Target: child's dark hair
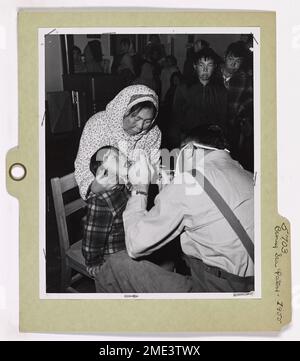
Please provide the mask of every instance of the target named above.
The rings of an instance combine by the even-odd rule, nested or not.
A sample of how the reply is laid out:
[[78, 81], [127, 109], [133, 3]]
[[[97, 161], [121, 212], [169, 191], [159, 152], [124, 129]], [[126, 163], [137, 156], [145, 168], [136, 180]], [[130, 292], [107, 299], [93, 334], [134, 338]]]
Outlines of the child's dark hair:
[[225, 149], [225, 148], [229, 149], [229, 145], [227, 140], [221, 127], [217, 125], [202, 125], [192, 129], [186, 134], [183, 140], [183, 143], [186, 143], [190, 141], [193, 141], [198, 143], [204, 145], [219, 149]]
[[153, 102], [149, 101], [144, 101], [139, 103], [138, 103], [132, 106], [129, 111], [128, 115], [129, 115], [135, 112], [139, 112], [141, 110], [145, 108], [146, 109], [151, 109], [153, 112], [153, 120], [156, 117], [157, 109], [154, 104]]
[[95, 177], [96, 175], [98, 167], [104, 162], [101, 160], [97, 160], [97, 156], [98, 152], [103, 150], [103, 155], [105, 151], [109, 150], [113, 150], [119, 153], [119, 151], [116, 147], [112, 146], [103, 146], [94, 153], [91, 158], [90, 163], [90, 170], [93, 174]]
[[242, 41], [236, 41], [238, 42], [234, 42], [229, 45], [225, 53], [225, 56], [231, 55], [235, 57], [243, 58], [247, 57], [248, 53], [245, 43]]
[[208, 47], [204, 47], [193, 56], [193, 61], [194, 65], [198, 65], [197, 64], [200, 59], [211, 59], [214, 61], [215, 65], [217, 65], [221, 62], [221, 58], [220, 57], [212, 48]]

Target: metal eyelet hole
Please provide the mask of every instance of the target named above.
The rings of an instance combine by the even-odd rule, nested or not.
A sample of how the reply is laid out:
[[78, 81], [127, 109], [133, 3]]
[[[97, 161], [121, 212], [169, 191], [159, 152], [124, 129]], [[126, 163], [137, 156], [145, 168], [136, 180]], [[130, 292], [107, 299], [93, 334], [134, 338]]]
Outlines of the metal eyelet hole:
[[27, 173], [27, 171], [24, 165], [20, 163], [15, 163], [11, 165], [9, 169], [9, 174], [10, 178], [11, 178], [16, 181], [20, 181], [24, 179]]

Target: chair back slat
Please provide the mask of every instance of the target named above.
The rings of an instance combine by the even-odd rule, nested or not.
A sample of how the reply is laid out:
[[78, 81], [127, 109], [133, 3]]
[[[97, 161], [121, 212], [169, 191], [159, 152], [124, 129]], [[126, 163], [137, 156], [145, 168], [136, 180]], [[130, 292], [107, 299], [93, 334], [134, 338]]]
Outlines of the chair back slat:
[[[61, 288], [62, 292], [73, 290], [71, 286], [72, 282], [72, 269], [84, 275], [90, 277], [86, 270], [85, 264], [82, 255], [78, 257], [79, 252], [81, 252], [81, 241], [73, 242], [71, 246], [70, 243], [69, 232], [67, 222], [67, 217], [80, 210], [86, 207], [86, 204], [76, 191], [67, 197], [64, 197], [64, 193], [72, 190], [78, 187], [73, 173], [72, 173], [60, 178], [51, 178], [51, 184], [54, 204], [59, 240], [61, 259]], [[71, 198], [71, 196], [78, 198], [72, 201], [67, 201], [66, 198]]]
[[62, 193], [66, 193], [65, 192], [77, 187], [78, 187], [77, 183], [75, 179], [74, 173], [70, 173], [72, 174], [69, 174], [60, 178], [61, 190]]
[[58, 178], [53, 178], [52, 177], [51, 182], [53, 197], [57, 226], [59, 237], [60, 249], [62, 257], [65, 257], [65, 254], [70, 245], [69, 240], [67, 229], [66, 219], [65, 208], [62, 195], [60, 179]]
[[68, 232], [66, 217], [85, 207], [86, 204], [81, 197], [75, 200], [65, 204], [63, 198], [63, 193], [75, 188], [78, 187], [73, 173], [72, 173], [60, 178], [52, 178], [51, 181], [54, 205], [56, 217], [58, 231], [60, 244], [61, 254], [64, 256], [70, 246], [70, 242]]
[[85, 207], [86, 205], [86, 203], [80, 198], [65, 205], [65, 212], [66, 216], [68, 216], [73, 213]]

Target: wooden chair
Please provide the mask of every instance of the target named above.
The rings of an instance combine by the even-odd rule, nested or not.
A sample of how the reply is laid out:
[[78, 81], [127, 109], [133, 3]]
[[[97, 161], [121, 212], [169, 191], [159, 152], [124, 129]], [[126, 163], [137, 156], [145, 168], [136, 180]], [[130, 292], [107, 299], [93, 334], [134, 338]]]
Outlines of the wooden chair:
[[[61, 292], [78, 292], [74, 287], [73, 289], [72, 284], [80, 279], [84, 276], [90, 277], [86, 270], [84, 257], [83, 257], [81, 249], [82, 245], [82, 239], [70, 245], [69, 233], [67, 226], [67, 218], [76, 212], [86, 207], [86, 204], [80, 196], [76, 199], [70, 202], [64, 202], [63, 195], [66, 192], [78, 187], [73, 173], [72, 173], [60, 178], [51, 178], [51, 184], [58, 230], [61, 258]], [[72, 269], [76, 271], [75, 275], [72, 277]]]

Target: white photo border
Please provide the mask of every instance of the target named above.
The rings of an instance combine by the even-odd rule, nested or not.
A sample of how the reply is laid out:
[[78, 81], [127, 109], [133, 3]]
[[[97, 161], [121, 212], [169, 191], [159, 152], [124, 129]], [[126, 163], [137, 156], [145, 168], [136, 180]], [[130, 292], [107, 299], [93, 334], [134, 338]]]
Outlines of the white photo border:
[[[39, 54], [39, 122], [39, 203], [39, 291], [40, 299], [152, 299], [262, 299], [261, 292], [261, 181], [261, 132], [260, 99], [260, 27], [232, 27], [130, 27], [94, 28], [39, 28], [38, 34]], [[253, 48], [253, 78], [254, 100], [254, 219], [255, 261], [255, 290], [249, 294], [233, 293], [140, 293], [130, 294], [124, 293], [112, 294], [90, 293], [46, 293], [46, 229], [45, 225], [46, 217], [46, 189], [45, 150], [46, 145], [44, 117], [45, 110], [45, 35], [83, 34], [81, 35], [91, 34], [152, 34], [158, 34], [244, 34], [252, 33], [254, 37]]]

